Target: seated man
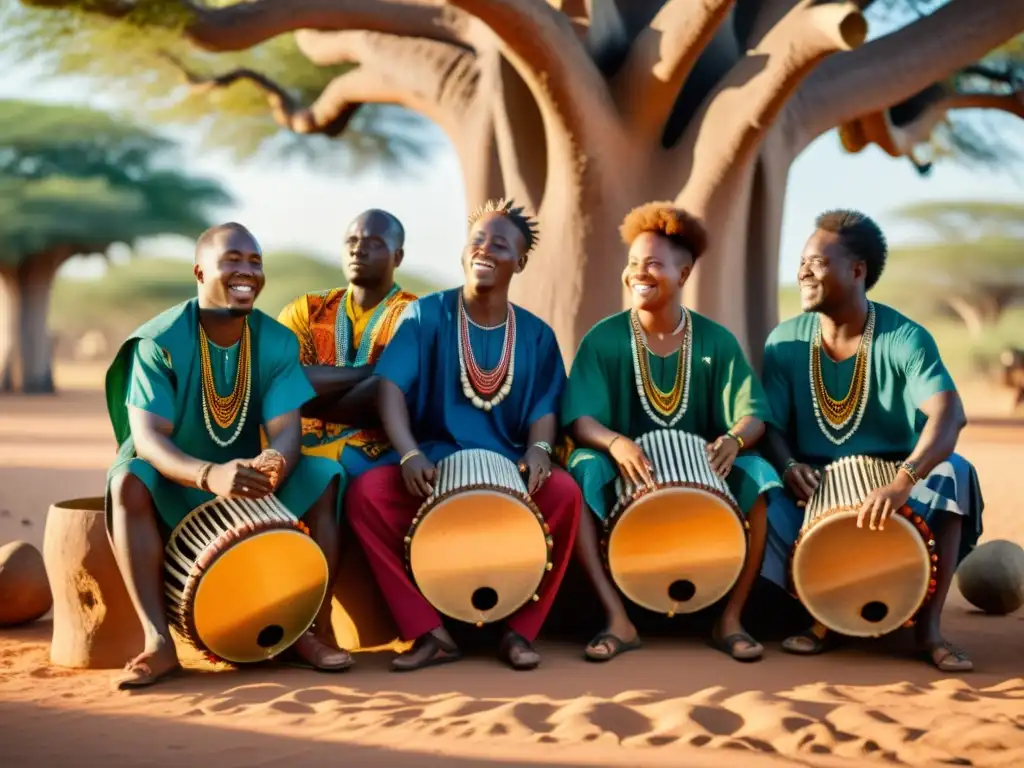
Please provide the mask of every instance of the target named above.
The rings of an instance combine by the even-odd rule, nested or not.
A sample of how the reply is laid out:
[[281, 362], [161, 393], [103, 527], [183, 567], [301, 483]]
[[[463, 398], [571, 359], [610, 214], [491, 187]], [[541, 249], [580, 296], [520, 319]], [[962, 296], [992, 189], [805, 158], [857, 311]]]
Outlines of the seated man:
[[578, 447], [569, 456], [568, 469], [581, 487], [590, 514], [582, 515], [576, 547], [577, 555], [598, 593], [607, 615], [608, 625], [585, 649], [588, 660], [605, 661], [641, 645], [619, 594], [603, 567], [597, 526], [611, 511], [614, 482], [620, 473], [639, 483], [651, 483], [653, 466], [635, 439], [651, 431], [669, 428], [697, 435], [708, 441], [708, 458], [712, 469], [725, 480], [750, 524], [749, 548], [746, 562], [712, 636], [714, 646], [738, 660], [759, 660], [764, 648], [741, 627], [741, 612], [760, 569], [766, 535], [765, 490], [781, 486], [777, 474], [763, 458], [744, 452], [762, 436], [768, 408], [763, 391], [736, 339], [725, 327], [681, 306], [683, 288], [707, 241], [702, 224], [684, 211], [656, 202], [637, 208], [627, 216], [620, 231], [630, 251], [622, 279], [632, 298], [633, 308], [601, 321], [584, 336], [572, 366], [560, 417]]
[[[115, 683], [121, 688], [145, 686], [180, 668], [166, 619], [163, 567], [164, 546], [170, 532], [191, 510], [215, 497], [258, 499], [272, 493], [294, 514], [302, 517], [327, 558], [330, 577], [336, 572], [340, 466], [325, 459], [300, 457], [300, 408], [314, 393], [298, 365], [298, 343], [284, 327], [252, 307], [265, 283], [260, 247], [246, 228], [232, 222], [208, 230], [197, 241], [194, 271], [199, 296], [170, 309], [135, 330], [119, 351], [108, 372], [106, 386], [110, 416], [119, 446], [118, 459], [107, 476], [107, 523], [113, 551], [145, 633], [145, 647]], [[330, 588], [313, 627], [285, 653], [320, 670], [341, 670], [353, 663], [349, 654], [334, 647], [329, 618]], [[261, 427], [270, 448], [261, 452]]]
[[306, 455], [326, 457], [341, 463], [352, 477], [366, 470], [388, 448], [386, 436], [379, 427], [376, 404], [377, 384], [373, 368], [396, 328], [404, 308], [417, 297], [400, 289], [393, 276], [403, 257], [404, 230], [398, 219], [386, 211], [373, 209], [363, 212], [350, 223], [346, 236], [348, 255], [343, 264], [348, 286], [300, 296], [283, 309], [278, 320], [293, 331], [299, 340], [300, 362], [318, 396], [302, 407], [302, 452]]
[[538, 597], [510, 618], [500, 647], [501, 656], [515, 669], [533, 669], [541, 660], [531, 644], [541, 627], [563, 577], [573, 543], [580, 507], [580, 493], [567, 474], [551, 466], [550, 455], [556, 434], [558, 406], [566, 375], [554, 332], [542, 320], [508, 301], [509, 281], [524, 268], [536, 238], [535, 224], [510, 202], [491, 202], [472, 216], [468, 242], [462, 256], [465, 286], [429, 295], [410, 305], [395, 335], [375, 367], [381, 380], [381, 420], [395, 451], [382, 464], [353, 480], [347, 499], [349, 522], [362, 545], [404, 640], [415, 640], [412, 648], [395, 659], [392, 668], [402, 671], [455, 660], [461, 655], [438, 614], [416, 588], [403, 567], [404, 539], [416, 510], [433, 489], [437, 462], [461, 449], [489, 449], [520, 463], [531, 495], [549, 527], [553, 542], [553, 569], [545, 578]]
[[[803, 314], [779, 324], [765, 343], [764, 383], [773, 411], [765, 447], [783, 476], [787, 492], [773, 492], [769, 508], [769, 540], [763, 575], [788, 590], [787, 564], [805, 515], [796, 503], [805, 503], [818, 485], [822, 467], [844, 456], [863, 455], [902, 463], [893, 482], [870, 493], [861, 508], [858, 525], [880, 530], [889, 516], [905, 505], [925, 519], [934, 534], [939, 557], [936, 589], [915, 630], [923, 655], [946, 673], [973, 669], [969, 656], [944, 641], [940, 628], [941, 612], [956, 566], [980, 538], [983, 502], [972, 465], [953, 452], [966, 419], [960, 397], [929, 332], [888, 306], [869, 301], [866, 295], [882, 275], [887, 253], [884, 235], [872, 220], [859, 212], [839, 210], [821, 214], [802, 254], [798, 277]], [[785, 641], [782, 648], [796, 654], [817, 654], [826, 648], [826, 628], [819, 624]]]

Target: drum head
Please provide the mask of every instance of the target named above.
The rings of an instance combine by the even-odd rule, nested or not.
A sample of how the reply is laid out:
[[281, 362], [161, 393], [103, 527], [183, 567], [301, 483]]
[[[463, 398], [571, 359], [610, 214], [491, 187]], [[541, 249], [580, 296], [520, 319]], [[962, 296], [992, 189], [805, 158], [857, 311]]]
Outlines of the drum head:
[[914, 616], [926, 598], [931, 576], [931, 563], [926, 544], [911, 522], [898, 513], [889, 518], [883, 530], [856, 527], [857, 511], [837, 513], [813, 525], [796, 548], [793, 559], [793, 581], [798, 597], [814, 618], [827, 627], [844, 635], [860, 637], [877, 637], [897, 629]]
[[326, 593], [328, 576], [326, 560], [320, 548], [312, 538], [296, 530], [271, 530], [242, 539], [222, 552], [201, 577], [196, 590], [194, 605], [194, 620], [199, 639], [211, 653], [229, 662], [249, 663], [267, 660], [289, 647], [311, 626]]
[[424, 597], [439, 611], [450, 618], [469, 623], [490, 623], [506, 618], [530, 600], [537, 590], [545, 573], [548, 553], [544, 530], [534, 514], [527, 506], [506, 494], [483, 490], [474, 490], [458, 494], [442, 502], [426, 514], [415, 529], [410, 546], [410, 567], [417, 585]]
[[659, 613], [693, 613], [712, 605], [728, 593], [739, 577], [747, 552], [746, 533], [742, 522], [727, 504], [716, 496], [698, 489], [669, 488], [653, 492], [636, 500], [616, 521], [608, 538], [608, 566], [614, 581], [625, 596], [638, 605]]

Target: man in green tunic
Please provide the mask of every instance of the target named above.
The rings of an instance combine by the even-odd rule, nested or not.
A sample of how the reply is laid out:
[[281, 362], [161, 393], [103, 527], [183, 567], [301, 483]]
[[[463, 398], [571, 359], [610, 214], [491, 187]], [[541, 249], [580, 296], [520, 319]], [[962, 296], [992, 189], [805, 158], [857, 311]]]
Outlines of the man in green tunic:
[[741, 627], [741, 611], [760, 570], [766, 532], [765, 491], [781, 485], [778, 476], [763, 458], [746, 452], [763, 434], [768, 407], [762, 388], [735, 338], [726, 328], [682, 306], [682, 290], [697, 258], [705, 249], [706, 237], [702, 224], [684, 211], [654, 202], [632, 211], [620, 228], [630, 255], [622, 279], [632, 298], [633, 308], [600, 321], [583, 339], [574, 360], [562, 404], [561, 421], [577, 446], [566, 463], [581, 488], [591, 515], [581, 515], [575, 552], [599, 595], [607, 615], [607, 626], [586, 647], [586, 659], [604, 662], [641, 644], [617, 590], [604, 570], [599, 550], [598, 521], [605, 522], [613, 504], [614, 481], [620, 473], [638, 483], [650, 483], [653, 465], [635, 440], [647, 433], [667, 428], [696, 435], [708, 441], [707, 455], [713, 470], [725, 480], [750, 524], [749, 549], [744, 567], [712, 635], [715, 646], [739, 660], [760, 659], [764, 648]]
[[[901, 463], [894, 481], [869, 493], [861, 508], [858, 525], [880, 530], [890, 515], [905, 506], [925, 520], [934, 535], [939, 559], [934, 593], [916, 624], [917, 641], [924, 656], [944, 672], [967, 671], [974, 668], [968, 656], [943, 640], [939, 617], [957, 564], [971, 550], [981, 534], [982, 500], [974, 468], [953, 450], [966, 420], [961, 400], [929, 332], [887, 305], [869, 301], [866, 295], [882, 275], [887, 253], [884, 235], [872, 219], [856, 211], [839, 210], [822, 213], [802, 255], [798, 276], [803, 314], [783, 322], [768, 336], [764, 357], [764, 384], [773, 411], [764, 450], [783, 476], [786, 490], [771, 493], [769, 509], [769, 540], [762, 574], [783, 588], [790, 589], [787, 565], [805, 515], [796, 503], [807, 501], [819, 484], [821, 468], [842, 457], [862, 455]], [[827, 646], [825, 626], [819, 625], [784, 641], [783, 649], [796, 654], [818, 654]]]
[[[168, 310], [140, 327], [122, 346], [107, 373], [106, 390], [109, 413], [119, 447], [118, 458], [108, 475], [106, 502], [108, 531], [119, 567], [145, 633], [145, 647], [115, 682], [119, 688], [146, 686], [180, 668], [167, 623], [164, 600], [163, 549], [169, 533], [192, 509], [216, 497], [258, 499], [274, 493], [286, 508], [303, 519], [327, 560], [330, 579], [336, 574], [340, 465], [327, 459], [300, 456], [301, 429], [299, 408], [315, 394], [299, 366], [297, 340], [290, 331], [252, 306], [265, 283], [260, 247], [245, 227], [232, 223], [209, 229], [197, 242], [194, 270], [199, 296]], [[323, 670], [339, 670], [353, 663], [349, 653], [334, 647], [329, 616], [332, 592], [329, 588], [314, 626], [286, 652], [297, 662]], [[262, 451], [261, 431], [270, 447]]]

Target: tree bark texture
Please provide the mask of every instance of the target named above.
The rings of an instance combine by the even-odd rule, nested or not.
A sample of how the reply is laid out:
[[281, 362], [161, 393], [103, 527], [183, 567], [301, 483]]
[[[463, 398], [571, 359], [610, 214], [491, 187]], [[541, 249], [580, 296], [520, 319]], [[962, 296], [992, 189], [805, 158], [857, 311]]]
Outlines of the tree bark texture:
[[[652, 200], [671, 201], [704, 218], [710, 237], [709, 253], [700, 261], [685, 292], [688, 305], [729, 327], [757, 362], [764, 338], [777, 321], [778, 245], [789, 165], [815, 137], [841, 124], [884, 109], [945, 78], [1024, 30], [1024, 4], [1017, 0], [957, 0], [895, 32], [866, 43], [865, 0], [666, 0], [567, 2], [536, 0], [451, 0], [447, 3], [386, 0], [256, 0], [213, 9], [180, 2], [189, 16], [183, 35], [205, 51], [237, 51], [286, 32], [297, 32], [298, 45], [311, 60], [323, 65], [354, 61], [359, 66], [331, 83], [316, 104], [304, 109], [286, 103], [272, 84], [265, 88], [275, 115], [284, 127], [329, 133], [346, 105], [378, 101], [402, 104], [431, 118], [444, 129], [462, 162], [467, 209], [472, 210], [489, 197], [505, 195], [536, 210], [541, 240], [525, 271], [513, 283], [513, 300], [551, 323], [567, 360], [573, 356], [580, 338], [596, 321], [626, 306], [620, 277], [625, 254], [616, 229], [629, 209]], [[91, 4], [91, 11], [123, 17], [125, 2], [113, 0]], [[23, 0], [49, 6], [62, 6], [62, 0]]]

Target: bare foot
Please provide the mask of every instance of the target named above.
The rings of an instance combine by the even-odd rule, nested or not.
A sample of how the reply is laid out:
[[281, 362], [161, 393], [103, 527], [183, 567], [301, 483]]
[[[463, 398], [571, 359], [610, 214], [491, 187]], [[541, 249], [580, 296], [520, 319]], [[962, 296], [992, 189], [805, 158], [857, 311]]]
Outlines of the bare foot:
[[168, 638], [160, 637], [149, 643], [144, 651], [126, 664], [123, 672], [114, 678], [113, 685], [115, 689], [120, 690], [150, 686], [162, 679], [181, 670], [174, 645]]
[[457, 661], [461, 658], [461, 653], [447, 631], [442, 628], [438, 628], [420, 636], [415, 640], [412, 648], [396, 657], [392, 662], [392, 670], [397, 671], [413, 671], [430, 666]]

